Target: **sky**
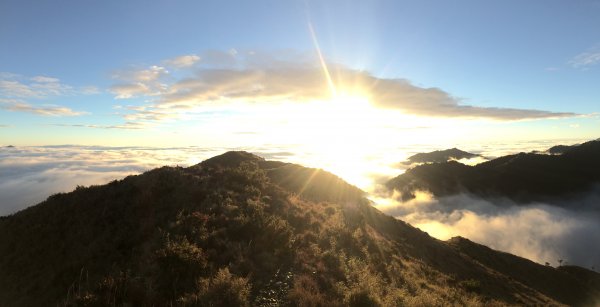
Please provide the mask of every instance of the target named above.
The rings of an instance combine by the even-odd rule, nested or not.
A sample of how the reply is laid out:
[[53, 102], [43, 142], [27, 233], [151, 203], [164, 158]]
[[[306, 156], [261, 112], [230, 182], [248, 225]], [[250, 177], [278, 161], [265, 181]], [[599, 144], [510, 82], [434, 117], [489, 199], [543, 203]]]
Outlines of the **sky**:
[[373, 146], [391, 137], [403, 143], [499, 139], [520, 140], [563, 138], [597, 138], [600, 133], [600, 86], [600, 1], [188, 1], [0, 1], [0, 144], [31, 145], [175, 146], [204, 145], [214, 146], [293, 143], [314, 147], [342, 146], [350, 141], [361, 146]]

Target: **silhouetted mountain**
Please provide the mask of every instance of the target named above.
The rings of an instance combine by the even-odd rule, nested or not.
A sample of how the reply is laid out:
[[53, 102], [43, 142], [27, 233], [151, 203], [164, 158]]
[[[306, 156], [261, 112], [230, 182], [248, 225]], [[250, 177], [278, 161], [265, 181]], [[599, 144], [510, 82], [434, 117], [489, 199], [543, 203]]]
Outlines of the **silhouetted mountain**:
[[427, 153], [419, 153], [412, 156], [408, 158], [405, 164], [424, 163], [437, 163], [446, 162], [450, 160], [454, 160], [467, 159], [472, 158], [480, 156], [479, 155], [466, 152], [456, 148], [451, 148], [453, 149], [439, 150]]
[[557, 145], [548, 149], [547, 152], [551, 154], [562, 154], [574, 147], [578, 145], [568, 146], [570, 145]]
[[384, 214], [373, 207], [360, 190], [328, 172], [275, 161], [269, 161], [245, 152], [229, 152], [188, 168], [164, 167], [101, 186], [79, 187], [72, 192], [53, 195], [40, 204], [0, 219], [0, 306], [297, 306], [435, 306], [442, 305], [497, 306], [511, 304], [550, 306], [564, 304], [585, 306], [597, 303], [600, 296], [597, 286], [600, 274], [583, 269], [555, 269], [462, 240], [440, 241], [409, 225]]
[[426, 190], [431, 192], [436, 196], [445, 196], [465, 192], [487, 197], [507, 197], [519, 202], [540, 201], [550, 201], [567, 198], [588, 191], [600, 182], [600, 141], [591, 141], [580, 145], [572, 146], [560, 155], [551, 155], [531, 153], [522, 153], [505, 156], [473, 166], [464, 165], [454, 161], [417, 166], [408, 170], [403, 174], [387, 182], [387, 187], [401, 192], [404, 199], [410, 199], [416, 190]]

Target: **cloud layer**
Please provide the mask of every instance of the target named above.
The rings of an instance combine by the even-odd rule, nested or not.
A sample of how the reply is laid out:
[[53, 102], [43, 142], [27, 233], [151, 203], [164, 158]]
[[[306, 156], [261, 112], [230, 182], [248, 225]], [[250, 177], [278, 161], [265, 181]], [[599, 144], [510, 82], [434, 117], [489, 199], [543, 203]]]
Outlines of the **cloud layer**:
[[[399, 111], [406, 114], [434, 117], [459, 118], [482, 118], [505, 121], [568, 117], [577, 115], [569, 112], [553, 112], [541, 110], [492, 107], [483, 107], [464, 104], [462, 100], [438, 88], [419, 87], [404, 79], [380, 78], [364, 71], [356, 70], [333, 63], [327, 65], [332, 79], [328, 81], [323, 69], [315, 58], [308, 55], [289, 53], [272, 54], [231, 50], [227, 52], [215, 51], [207, 51], [199, 56], [189, 55], [163, 61], [164, 66], [154, 65], [147, 67], [118, 71], [113, 76], [117, 82], [110, 88], [117, 99], [144, 97], [152, 102], [141, 110], [137, 110], [138, 115], [129, 115], [128, 120], [158, 120], [175, 117], [180, 113], [194, 108], [226, 104], [231, 102], [260, 103], [328, 101], [337, 96], [361, 96], [367, 98], [374, 107]], [[167, 69], [169, 65], [180, 70], [176, 75]], [[181, 74], [181, 68], [186, 68], [186, 73]]]
[[[236, 148], [224, 148], [216, 147], [210, 148], [188, 147], [166, 148], [138, 147], [69, 146], [37, 146], [35, 147], [0, 147], [0, 216], [12, 213], [38, 203], [42, 201], [52, 194], [60, 192], [70, 192], [78, 185], [84, 186], [107, 183], [112, 180], [121, 179], [129, 175], [138, 174], [151, 169], [165, 165], [189, 166], [198, 163], [203, 160]], [[285, 151], [276, 147], [265, 148], [258, 147], [249, 149], [265, 156], [280, 159], [285, 159]]]

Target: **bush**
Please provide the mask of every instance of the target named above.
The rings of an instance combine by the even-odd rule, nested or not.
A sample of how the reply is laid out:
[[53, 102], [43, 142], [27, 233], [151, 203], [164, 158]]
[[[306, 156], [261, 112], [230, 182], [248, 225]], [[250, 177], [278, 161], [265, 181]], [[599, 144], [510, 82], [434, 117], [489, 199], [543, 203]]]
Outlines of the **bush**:
[[318, 284], [311, 276], [307, 274], [297, 276], [294, 280], [294, 283], [293, 287], [288, 294], [288, 298], [291, 304], [295, 306], [302, 307], [306, 307], [325, 306], [330, 305], [322, 291], [319, 288]]
[[476, 293], [480, 293], [481, 291], [481, 285], [480, 281], [473, 279], [469, 279], [460, 282], [459, 285], [467, 291]]
[[197, 281], [197, 293], [185, 296], [179, 301], [185, 306], [250, 306], [250, 285], [247, 278], [237, 277], [229, 272], [229, 268], [223, 268], [218, 271], [213, 278], [202, 278]]
[[173, 299], [183, 293], [193, 290], [195, 286], [195, 281], [203, 272], [207, 265], [207, 259], [202, 249], [191, 243], [185, 238], [174, 241], [167, 237], [164, 246], [156, 252], [156, 260], [158, 269], [156, 283], [163, 296], [167, 299]]

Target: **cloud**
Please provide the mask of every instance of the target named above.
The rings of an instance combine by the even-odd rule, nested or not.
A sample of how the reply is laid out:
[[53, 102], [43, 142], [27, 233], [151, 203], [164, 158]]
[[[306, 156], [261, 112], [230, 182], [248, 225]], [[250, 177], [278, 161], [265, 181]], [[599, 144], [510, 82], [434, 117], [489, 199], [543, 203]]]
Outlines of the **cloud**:
[[[0, 216], [10, 214], [40, 202], [55, 193], [72, 191], [77, 185], [87, 186], [107, 183], [112, 180], [121, 179], [129, 175], [138, 174], [151, 169], [165, 165], [190, 166], [229, 150], [239, 150], [239, 148], [210, 147], [212, 148], [194, 147], [157, 148], [151, 147], [119, 147], [58, 145], [60, 146], [10, 147], [0, 147]], [[287, 154], [284, 148], [271, 146], [266, 148], [244, 148], [250, 151], [276, 157], [282, 157]]]
[[92, 95], [101, 93], [101, 91], [98, 87], [94, 86], [83, 86], [85, 87], [81, 87], [80, 92], [85, 95]]
[[600, 63], [600, 47], [594, 47], [587, 51], [579, 54], [569, 61], [569, 63], [572, 67], [585, 69]]
[[110, 91], [114, 94], [116, 99], [124, 99], [133, 98], [139, 96], [154, 96], [159, 95], [166, 90], [167, 86], [161, 82], [161, 79], [169, 74], [169, 72], [165, 67], [153, 65], [147, 68], [140, 68], [118, 71], [113, 74], [113, 78], [120, 82], [110, 87]]
[[24, 84], [17, 81], [7, 80], [0, 80], [0, 92], [3, 96], [14, 97], [40, 97], [40, 94], [28, 86]]
[[517, 204], [505, 199], [484, 199], [467, 194], [463, 194], [436, 199], [425, 193], [420, 193], [418, 199], [404, 203], [393, 202], [380, 208], [385, 212], [414, 225], [442, 240], [459, 235], [479, 243], [542, 263], [549, 262], [557, 266], [557, 259], [563, 259], [569, 263], [589, 268], [600, 265], [600, 246], [590, 242], [600, 242], [600, 211], [597, 205], [600, 198], [600, 190], [594, 190], [571, 201], [573, 205], [561, 204], [567, 208], [578, 208], [570, 210], [548, 204], [540, 203], [527, 205]]
[[193, 66], [193, 65], [201, 59], [200, 57], [194, 54], [190, 54], [192, 55], [185, 55], [176, 57], [171, 59], [165, 60], [165, 65], [170, 67], [177, 68], [185, 68]]
[[[120, 81], [111, 88], [116, 98], [121, 99], [143, 96], [151, 98], [153, 103], [144, 112], [168, 108], [174, 113], [197, 107], [224, 105], [235, 102], [244, 103], [262, 103], [327, 101], [337, 94], [365, 96], [374, 107], [393, 110], [412, 115], [451, 118], [484, 118], [493, 120], [508, 121], [569, 117], [578, 115], [570, 112], [554, 112], [541, 110], [494, 107], [483, 107], [464, 104], [462, 100], [438, 88], [417, 86], [405, 79], [380, 78], [368, 72], [353, 69], [333, 63], [329, 64], [334, 92], [330, 87], [322, 69], [314, 58], [309, 56], [297, 56], [293, 53], [270, 54], [258, 52], [208, 51], [201, 55], [202, 61], [184, 77], [176, 78], [163, 67], [159, 66], [123, 71], [115, 75]], [[147, 117], [142, 114], [140, 118]]]
[[8, 214], [37, 203], [43, 200], [53, 193], [71, 191], [78, 185], [104, 184], [111, 180], [120, 179], [131, 174], [137, 174], [163, 164], [167, 161], [174, 164], [184, 164], [188, 156], [185, 150], [175, 151], [138, 147], [115, 148], [111, 147], [77, 146], [45, 146], [41, 147], [28, 147], [0, 148], [0, 215]]
[[31, 101], [42, 100], [52, 97], [57, 97], [79, 95], [83, 94], [87, 95], [100, 93], [98, 89], [90, 86], [78, 88], [62, 83], [58, 78], [40, 75], [29, 78], [25, 78], [17, 74], [5, 72], [0, 72], [0, 109], [18, 112], [23, 112], [46, 116], [76, 116], [88, 113], [73, 110], [66, 107], [47, 104], [40, 105]]
[[143, 129], [148, 127], [148, 125], [142, 122], [127, 122], [117, 125], [105, 125], [83, 124], [52, 124], [52, 126], [67, 127], [87, 128], [102, 129], [117, 129], [134, 130], [138, 130]]
[[380, 79], [370, 76], [367, 77], [372, 85], [373, 100], [376, 105], [386, 108], [397, 109], [407, 113], [426, 116], [445, 117], [486, 118], [496, 120], [518, 120], [552, 118], [567, 117], [575, 116], [577, 114], [565, 112], [554, 112], [539, 110], [492, 107], [480, 107], [461, 104], [461, 100], [438, 88], [425, 88], [412, 85], [409, 81], [401, 79]]
[[4, 99], [0, 98], [0, 109], [16, 112], [23, 112], [30, 113], [43, 116], [77, 116], [87, 114], [86, 112], [75, 111], [69, 108], [60, 106], [50, 105], [35, 106], [21, 100], [11, 99]]
[[36, 76], [32, 78], [31, 79], [31, 80], [39, 83], [57, 83], [61, 81], [57, 78], [50, 77], [44, 76]]
[[7, 73], [0, 75], [0, 96], [8, 97], [27, 98], [42, 98], [52, 96], [57, 96], [72, 95], [78, 93], [78, 90], [69, 85], [64, 84], [57, 78], [45, 76], [36, 76], [29, 79], [24, 79], [20, 76], [15, 74]]

